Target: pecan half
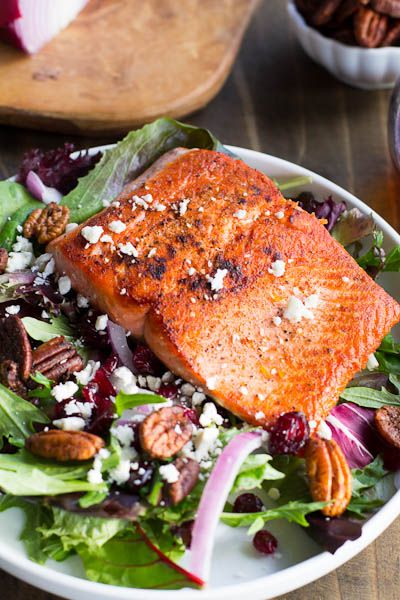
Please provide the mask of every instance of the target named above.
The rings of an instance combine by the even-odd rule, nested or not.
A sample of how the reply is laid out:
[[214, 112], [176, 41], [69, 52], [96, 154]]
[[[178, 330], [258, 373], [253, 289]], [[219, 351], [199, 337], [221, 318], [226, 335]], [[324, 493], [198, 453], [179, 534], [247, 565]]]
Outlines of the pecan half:
[[388, 16], [380, 14], [369, 8], [365, 7], [360, 7], [354, 17], [354, 32], [356, 40], [358, 44], [365, 47], [374, 48], [380, 46], [384, 40], [386, 36], [388, 28]]
[[392, 25], [390, 26], [388, 31], [381, 45], [382, 46], [390, 46], [395, 44], [400, 38], [400, 21], [394, 21]]
[[64, 338], [64, 336], [59, 336], [48, 341], [42, 344], [32, 352], [32, 372], [38, 371], [53, 381], [58, 382], [75, 372], [83, 369], [84, 365], [83, 361], [73, 345]]
[[8, 260], [8, 253], [6, 249], [4, 248], [0, 248], [0, 275], [4, 273], [6, 269]]
[[26, 380], [31, 372], [32, 358], [32, 352], [30, 342], [22, 321], [19, 317], [15, 315], [0, 319], [0, 363], [4, 361], [12, 361], [18, 365], [18, 373], [21, 380]]
[[39, 244], [46, 244], [59, 236], [64, 232], [69, 219], [69, 214], [70, 212], [68, 207], [59, 205], [55, 203], [51, 203], [43, 209], [37, 209], [32, 212], [25, 222], [23, 230], [24, 236], [27, 238], [37, 237]]
[[394, 18], [400, 18], [400, 0], [371, 0], [370, 4], [373, 9], [378, 12], [390, 16]]
[[330, 20], [338, 8], [342, 1], [343, 0], [322, 0], [311, 16], [310, 20], [313, 25], [318, 27], [327, 24]]
[[5, 386], [20, 396], [25, 397], [28, 391], [27, 387], [20, 377], [19, 370], [17, 363], [11, 360], [5, 360], [0, 363], [0, 382]]
[[166, 488], [167, 494], [172, 504], [175, 505], [182, 501], [192, 490], [197, 482], [199, 474], [200, 468], [199, 464], [195, 460], [186, 458], [179, 458], [172, 463], [180, 473], [178, 481], [171, 484], [167, 484]]
[[349, 466], [343, 453], [337, 443], [333, 440], [327, 440], [319, 438], [312, 438], [307, 442], [305, 454], [307, 473], [309, 481], [311, 495], [314, 501], [326, 501], [330, 503], [321, 509], [323, 514], [330, 517], [336, 517], [342, 515], [350, 501], [352, 492], [352, 478]]
[[382, 407], [376, 411], [374, 416], [375, 424], [380, 434], [387, 443], [400, 449], [400, 407], [396, 406], [388, 406], [390, 405]]
[[152, 458], [163, 459], [169, 458], [178, 452], [189, 440], [191, 436], [193, 427], [191, 422], [185, 414], [184, 410], [181, 406], [164, 407], [152, 413], [140, 424], [139, 431], [140, 440], [142, 447]]
[[53, 459], [60, 462], [75, 461], [83, 461], [91, 459], [100, 449], [104, 447], [104, 440], [97, 436], [86, 432], [76, 431], [49, 430], [34, 434], [27, 439], [25, 443], [25, 448], [32, 453], [40, 457]]

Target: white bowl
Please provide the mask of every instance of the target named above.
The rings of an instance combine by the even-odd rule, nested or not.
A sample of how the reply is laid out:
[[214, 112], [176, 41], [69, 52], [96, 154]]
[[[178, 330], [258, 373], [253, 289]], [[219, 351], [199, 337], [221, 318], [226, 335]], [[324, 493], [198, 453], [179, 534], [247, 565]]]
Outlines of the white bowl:
[[[280, 554], [272, 558], [259, 555], [254, 551], [244, 528], [230, 528], [220, 523], [218, 528], [213, 555], [210, 585], [202, 591], [185, 589], [169, 591], [134, 589], [102, 584], [86, 580], [79, 560], [76, 556], [61, 563], [50, 561], [43, 566], [30, 561], [27, 557], [23, 545], [18, 538], [23, 522], [21, 511], [17, 508], [0, 513], [0, 567], [30, 584], [71, 600], [240, 600], [246, 597], [252, 600], [267, 600], [296, 589], [329, 573], [359, 553], [389, 526], [400, 513], [400, 491], [397, 491], [389, 501], [363, 525], [361, 537], [354, 541], [348, 541], [333, 555], [320, 549], [300, 526], [279, 521], [269, 523], [268, 528], [278, 537]], [[319, 199], [332, 195], [336, 201], [345, 200], [350, 208], [355, 207], [365, 213], [372, 213], [378, 228], [385, 234], [385, 250], [400, 244], [400, 235], [378, 215], [362, 202], [339, 186], [318, 175], [290, 162], [255, 151], [228, 146], [229, 149], [251, 166], [280, 181], [284, 181], [297, 176], [312, 176], [312, 183], [305, 187], [314, 192]], [[379, 281], [395, 298], [400, 299], [400, 276], [386, 272]], [[291, 190], [293, 196], [302, 191], [303, 187]]]
[[288, 1], [288, 13], [298, 40], [306, 53], [315, 61], [323, 66], [333, 75], [342, 81], [350, 85], [367, 90], [392, 88], [400, 75], [400, 47], [371, 48], [364, 48], [356, 46], [349, 46], [322, 35], [315, 29], [307, 25], [304, 19], [297, 9], [293, 0]]

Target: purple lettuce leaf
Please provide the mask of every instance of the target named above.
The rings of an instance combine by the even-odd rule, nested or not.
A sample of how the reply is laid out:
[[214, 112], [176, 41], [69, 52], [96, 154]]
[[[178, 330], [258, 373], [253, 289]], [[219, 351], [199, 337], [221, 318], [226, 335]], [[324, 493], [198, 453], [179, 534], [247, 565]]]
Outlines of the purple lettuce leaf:
[[101, 159], [101, 151], [91, 156], [87, 151], [81, 151], [75, 159], [72, 159], [70, 155], [75, 151], [75, 146], [71, 143], [65, 143], [64, 146], [48, 151], [43, 151], [37, 148], [31, 150], [24, 154], [17, 177], [17, 181], [25, 185], [28, 174], [31, 170], [38, 175], [43, 183], [49, 187], [54, 188], [63, 194], [66, 194], [77, 186], [78, 178], [85, 176], [95, 165]]
[[310, 192], [301, 192], [298, 197], [294, 199], [299, 205], [303, 209], [310, 214], [314, 213], [318, 219], [326, 219], [327, 221], [325, 226], [329, 232], [331, 231], [337, 222], [342, 213], [346, 210], [346, 204], [344, 201], [336, 203], [331, 196], [330, 196], [322, 202], [316, 200], [315, 196]]
[[333, 408], [326, 421], [332, 432], [332, 436], [340, 446], [344, 453], [351, 468], [362, 468], [371, 462], [377, 454], [382, 443], [379, 438], [374, 425], [374, 410], [361, 407], [351, 403], [343, 403]]

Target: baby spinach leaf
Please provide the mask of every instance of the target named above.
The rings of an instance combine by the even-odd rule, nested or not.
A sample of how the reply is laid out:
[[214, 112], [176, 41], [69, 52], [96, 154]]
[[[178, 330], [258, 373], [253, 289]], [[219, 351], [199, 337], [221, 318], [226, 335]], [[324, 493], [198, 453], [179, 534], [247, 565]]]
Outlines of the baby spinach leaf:
[[117, 197], [127, 183], [133, 180], [163, 154], [172, 149], [179, 147], [212, 149], [227, 152], [220, 143], [208, 130], [184, 124], [169, 118], [162, 118], [135, 131], [130, 132], [126, 137], [113, 148], [105, 152], [100, 161], [87, 175], [79, 180], [77, 187], [63, 198], [62, 203], [70, 208], [70, 222], [81, 223], [104, 208], [103, 201], [111, 201]]
[[47, 423], [49, 420], [45, 414], [32, 404], [20, 397], [10, 390], [0, 384], [0, 449], [2, 446], [4, 438], [17, 447], [21, 447], [25, 444], [25, 439], [31, 435], [35, 431], [33, 423]]
[[117, 395], [115, 399], [115, 404], [118, 416], [119, 415], [120, 417], [125, 410], [143, 405], [150, 404], [158, 404], [166, 402], [166, 398], [162, 396], [155, 394], [147, 394], [143, 393], [131, 394], [127, 394], [121, 391]]
[[[400, 406], [400, 395], [391, 393], [384, 388], [377, 390], [366, 387], [348, 387], [340, 394], [340, 398], [349, 402], [352, 402], [361, 406], [369, 408], [379, 408], [382, 406], [387, 405]], [[400, 385], [397, 377], [393, 373], [389, 377], [390, 382], [395, 386]]]
[[61, 315], [57, 317], [51, 317], [51, 321], [50, 323], [31, 317], [23, 317], [22, 321], [29, 336], [35, 340], [39, 341], [46, 342], [58, 336], [64, 336], [67, 340], [72, 341], [74, 338], [74, 332], [67, 320], [64, 316]]
[[37, 208], [43, 208], [44, 204], [34, 199], [29, 193], [25, 187], [18, 183], [7, 181], [0, 181], [0, 246], [10, 251], [15, 240], [18, 226], [22, 225], [31, 212]]

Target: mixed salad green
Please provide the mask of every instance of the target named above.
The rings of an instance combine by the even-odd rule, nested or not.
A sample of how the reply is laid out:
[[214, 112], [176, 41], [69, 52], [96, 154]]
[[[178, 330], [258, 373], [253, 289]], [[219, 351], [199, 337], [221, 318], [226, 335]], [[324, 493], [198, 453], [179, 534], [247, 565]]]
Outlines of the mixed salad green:
[[[208, 131], [163, 118], [130, 134], [115, 147], [91, 158], [84, 153], [71, 160], [71, 145], [48, 154], [34, 150], [25, 157], [17, 181], [0, 181], [0, 247], [8, 251], [8, 267], [0, 278], [0, 318], [21, 319], [33, 348], [62, 336], [81, 357], [85, 367], [64, 382], [56, 382], [35, 370], [26, 389], [17, 394], [0, 374], [0, 512], [15, 507], [24, 511], [26, 521], [20, 536], [31, 559], [42, 564], [50, 558], [59, 561], [78, 554], [89, 579], [103, 583], [142, 588], [175, 589], [187, 586], [202, 586], [207, 578], [215, 526], [219, 520], [230, 527], [243, 527], [253, 537], [271, 520], [284, 519], [305, 528], [323, 547], [333, 552], [346, 540], [360, 537], [362, 522], [394, 493], [392, 472], [400, 467], [400, 452], [385, 444], [374, 427], [374, 411], [383, 405], [400, 406], [400, 346], [391, 335], [386, 336], [367, 369], [349, 384], [325, 424], [326, 431], [339, 443], [352, 469], [353, 493], [345, 515], [337, 519], [326, 519], [319, 511], [326, 503], [311, 500], [304, 460], [298, 453], [271, 455], [265, 431], [247, 425], [212, 402], [203, 392], [167, 371], [148, 348], [131, 340], [119, 326], [105, 320], [77, 293], [61, 284], [51, 256], [22, 236], [22, 226], [33, 209], [45, 207], [53, 187], [62, 192], [61, 203], [70, 209], [70, 223], [81, 223], [113, 201], [125, 185], [167, 151], [179, 146], [228, 151]], [[362, 268], [375, 278], [385, 271], [400, 271], [400, 246], [384, 254], [382, 232], [376, 230], [372, 218], [329, 198], [319, 202], [310, 192], [303, 192], [295, 198], [301, 207], [324, 220], [330, 233], [352, 253]], [[171, 502], [167, 492], [176, 474], [171, 460], [150, 460], [141, 449], [137, 433], [139, 425], [152, 411], [177, 403], [184, 407], [196, 433], [183, 454], [199, 464], [199, 475], [190, 492], [177, 503]], [[62, 463], [38, 457], [24, 448], [27, 438], [50, 427], [88, 431], [103, 438], [106, 446], [90, 461]], [[279, 184], [284, 193], [309, 184], [307, 177]], [[178, 565], [190, 542], [192, 557], [187, 571]], [[40, 177], [42, 186], [29, 184], [31, 171]], [[277, 548], [272, 540], [263, 548]], [[369, 250], [362, 249], [372, 239]]]

